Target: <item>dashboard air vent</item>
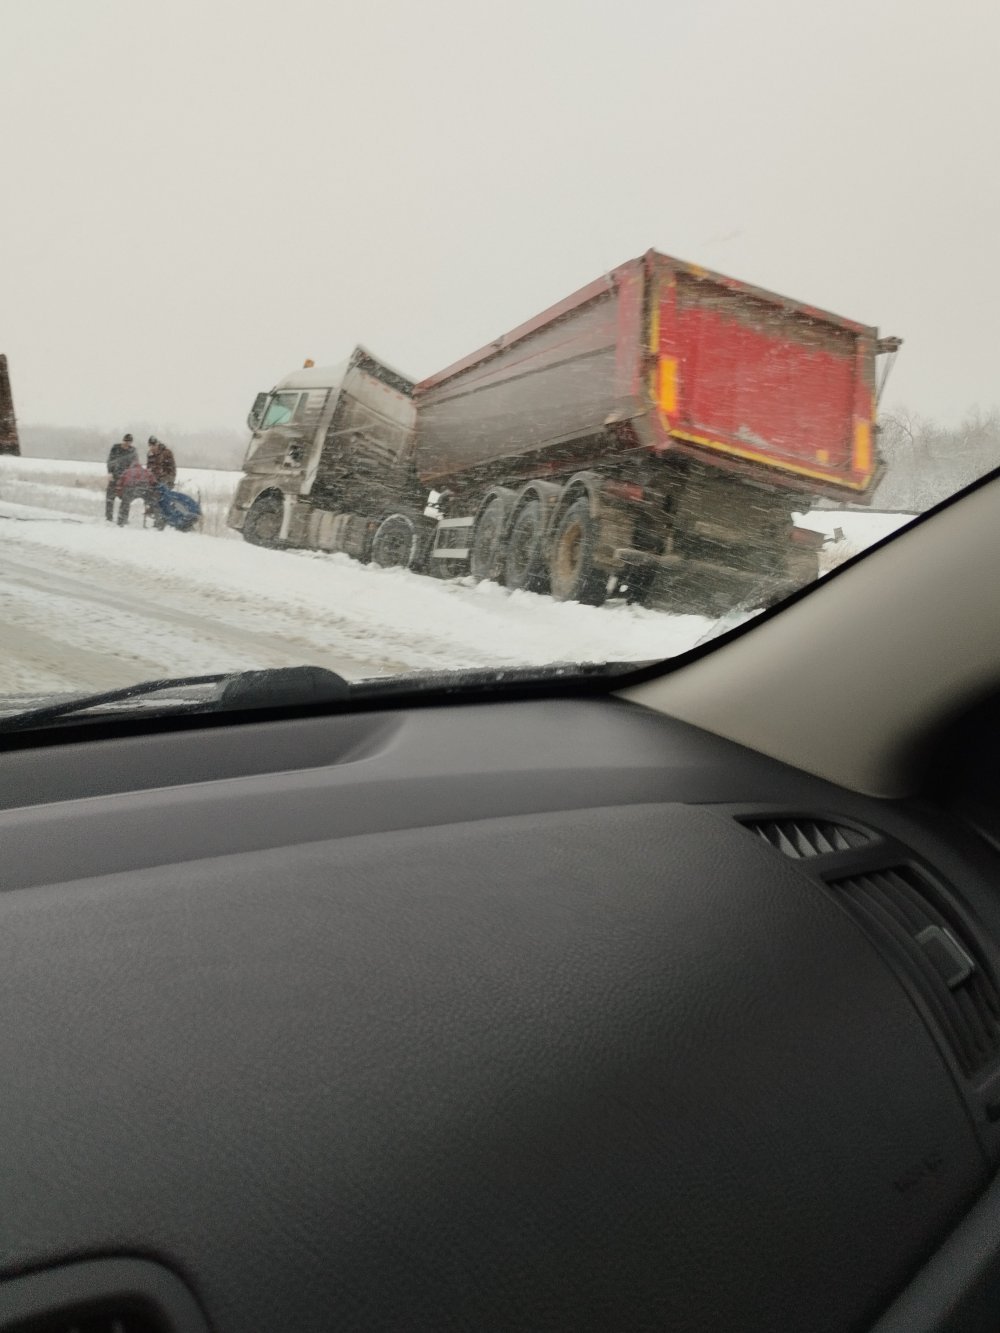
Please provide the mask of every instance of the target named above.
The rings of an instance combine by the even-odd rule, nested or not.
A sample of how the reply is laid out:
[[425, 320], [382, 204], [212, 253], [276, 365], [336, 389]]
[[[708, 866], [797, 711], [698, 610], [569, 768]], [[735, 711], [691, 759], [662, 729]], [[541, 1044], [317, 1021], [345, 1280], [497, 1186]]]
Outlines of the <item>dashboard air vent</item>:
[[752, 819], [742, 821], [746, 827], [790, 859], [801, 859], [854, 849], [869, 844], [872, 840], [870, 836], [856, 829], [828, 821], [808, 819], [795, 819], [783, 817], [775, 819]]
[[976, 945], [970, 927], [932, 883], [911, 865], [863, 873], [829, 882], [829, 888], [839, 895], [871, 938], [901, 961], [951, 1046], [965, 1075], [972, 1075], [1000, 1054], [1000, 995]]

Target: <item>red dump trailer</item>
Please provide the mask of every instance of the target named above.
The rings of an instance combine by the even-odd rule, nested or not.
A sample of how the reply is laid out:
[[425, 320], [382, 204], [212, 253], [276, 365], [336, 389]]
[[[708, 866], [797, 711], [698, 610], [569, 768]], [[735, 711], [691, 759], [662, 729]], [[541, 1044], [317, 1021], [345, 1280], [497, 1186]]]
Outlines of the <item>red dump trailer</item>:
[[876, 356], [899, 346], [872, 328], [649, 251], [462, 360], [416, 385], [359, 347], [341, 367], [302, 369], [259, 396], [250, 415], [251, 443], [229, 519], [252, 542], [333, 550], [437, 574], [462, 574], [597, 604], [614, 591], [672, 606], [729, 606], [743, 595], [770, 600], [816, 576], [820, 537], [793, 522], [820, 497], [865, 501], [880, 474], [875, 440]]
[[880, 343], [876, 329], [649, 251], [416, 387], [416, 469], [423, 484], [445, 491], [455, 524], [440, 533], [431, 559], [450, 560], [454, 550], [468, 551], [476, 576], [503, 578], [511, 587], [548, 587], [558, 596], [599, 602], [616, 581], [642, 581], [658, 570], [679, 585], [697, 581], [731, 598], [733, 585], [770, 577], [779, 584], [802, 583], [817, 559], [808, 534], [794, 529], [792, 514], [810, 508], [818, 496], [861, 501], [873, 491], [880, 470], [875, 441], [875, 368], [878, 351], [895, 349], [896, 339]]

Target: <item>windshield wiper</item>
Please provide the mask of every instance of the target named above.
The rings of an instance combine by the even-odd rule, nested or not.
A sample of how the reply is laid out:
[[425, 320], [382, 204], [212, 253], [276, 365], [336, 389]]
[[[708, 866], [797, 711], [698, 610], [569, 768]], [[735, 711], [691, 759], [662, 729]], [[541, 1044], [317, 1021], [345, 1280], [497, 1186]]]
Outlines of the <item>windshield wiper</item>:
[[335, 673], [313, 665], [150, 680], [113, 690], [77, 696], [22, 711], [0, 720], [0, 733], [29, 729], [110, 705], [135, 701], [168, 691], [177, 691], [199, 686], [222, 685], [221, 691], [207, 699], [180, 700], [175, 711], [231, 710], [316, 704], [346, 699], [351, 691], [350, 683]]
[[498, 691], [545, 692], [556, 682], [606, 681], [647, 663], [627, 662], [581, 664], [568, 662], [536, 666], [459, 669], [365, 678], [352, 682], [325, 668], [308, 665], [150, 680], [113, 690], [74, 696], [23, 710], [0, 720], [0, 734], [36, 729], [101, 708], [118, 717], [122, 713], [114, 705], [128, 705], [165, 693], [214, 686], [221, 687], [199, 697], [168, 700], [169, 714], [209, 713], [270, 708], [307, 707], [347, 701], [439, 694], [451, 700], [459, 696], [477, 698], [490, 697]]
[[412, 694], [491, 695], [501, 690], [522, 690], [537, 686], [541, 692], [549, 690], [554, 682], [605, 681], [653, 664], [649, 662], [617, 661], [604, 663], [567, 662], [530, 666], [509, 666], [460, 668], [437, 671], [427, 670], [390, 676], [364, 678], [351, 685], [351, 697], [371, 698], [403, 696]]

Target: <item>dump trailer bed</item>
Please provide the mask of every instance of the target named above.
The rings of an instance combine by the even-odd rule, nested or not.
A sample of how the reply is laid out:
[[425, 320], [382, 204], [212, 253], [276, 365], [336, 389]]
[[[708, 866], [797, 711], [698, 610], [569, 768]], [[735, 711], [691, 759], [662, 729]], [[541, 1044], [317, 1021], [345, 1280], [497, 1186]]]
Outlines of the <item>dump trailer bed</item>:
[[651, 457], [682, 456], [801, 494], [860, 497], [872, 491], [879, 469], [873, 442], [877, 330], [652, 251], [616, 270], [416, 387], [416, 469], [427, 486], [442, 486], [500, 470], [513, 479], [610, 459], [616, 449], [646, 451]]

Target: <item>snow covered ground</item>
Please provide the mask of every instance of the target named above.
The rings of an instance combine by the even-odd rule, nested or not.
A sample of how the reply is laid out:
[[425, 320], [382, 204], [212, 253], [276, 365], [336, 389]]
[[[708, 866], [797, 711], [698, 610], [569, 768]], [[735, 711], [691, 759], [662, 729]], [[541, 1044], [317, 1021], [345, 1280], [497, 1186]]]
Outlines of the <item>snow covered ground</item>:
[[[307, 663], [329, 667], [352, 679], [407, 671], [575, 662], [642, 661], [666, 657], [690, 648], [711, 628], [708, 619], [617, 605], [596, 609], [506, 590], [495, 585], [446, 582], [360, 564], [342, 555], [266, 551], [230, 538], [224, 519], [239, 473], [180, 470], [179, 483], [200, 498], [206, 516], [201, 533], [143, 530], [138, 505], [128, 529], [108, 526], [103, 519], [105, 473], [101, 466], [53, 460], [0, 458], [0, 614], [4, 628], [4, 651], [0, 658], [0, 693], [115, 687], [149, 677]], [[830, 533], [841, 527], [845, 539], [825, 552], [827, 564], [886, 534], [889, 516], [837, 513], [810, 514], [807, 524]], [[906, 519], [890, 516], [893, 527]]]
[[[89, 466], [0, 458], [0, 613], [4, 626], [4, 651], [0, 665], [0, 692], [114, 686], [153, 676], [308, 663], [325, 666], [352, 678], [412, 670], [576, 662], [649, 660], [685, 650], [702, 636], [710, 622], [699, 616], [672, 616], [633, 607], [588, 608], [484, 584], [468, 586], [360, 564], [343, 555], [269, 551], [204, 534], [142, 529], [133, 510], [134, 526], [121, 530], [103, 522], [103, 472]], [[239, 474], [188, 473], [189, 487], [223, 508]]]
[[802, 525], [820, 532], [830, 540], [820, 554], [820, 571], [825, 574], [848, 559], [887, 537], [912, 520], [914, 515], [897, 513], [830, 510], [815, 510], [799, 518]]
[[[66, 460], [0, 457], [0, 501], [55, 511], [62, 516], [70, 515], [97, 521], [103, 517], [107, 473], [101, 464]], [[226, 526], [225, 518], [241, 473], [232, 471], [179, 468], [178, 487], [199, 499], [203, 511], [202, 534], [237, 538], [240, 536]]]

